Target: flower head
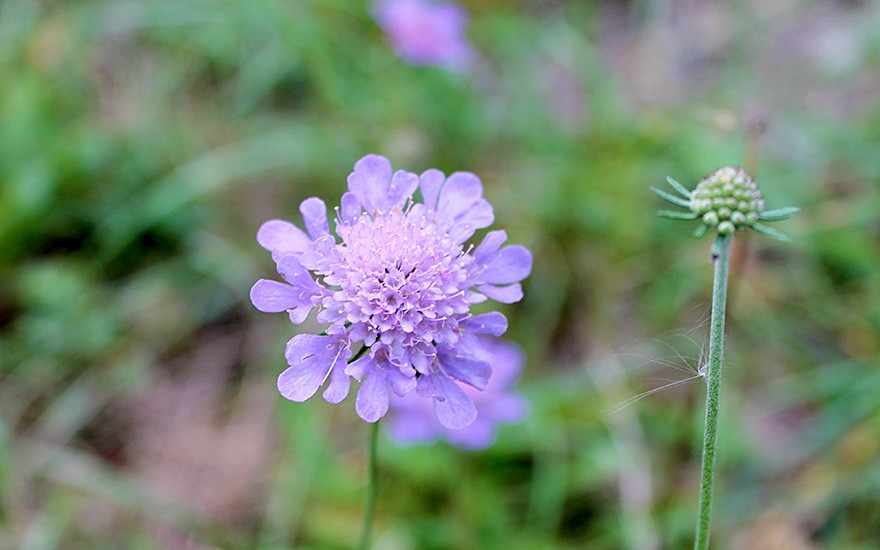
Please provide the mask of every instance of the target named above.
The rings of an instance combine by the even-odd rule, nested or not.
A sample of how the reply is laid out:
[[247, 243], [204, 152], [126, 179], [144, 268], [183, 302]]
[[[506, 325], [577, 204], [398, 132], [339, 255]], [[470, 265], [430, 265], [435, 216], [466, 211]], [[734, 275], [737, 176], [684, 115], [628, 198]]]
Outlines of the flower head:
[[408, 62], [418, 65], [431, 65], [454, 69], [461, 69], [470, 65], [476, 57], [473, 47], [465, 36], [468, 20], [467, 12], [459, 5], [452, 3], [436, 3], [429, 0], [380, 0], [376, 5], [374, 17], [385, 32], [398, 54]]
[[[523, 246], [501, 246], [507, 239], [504, 231], [490, 231], [475, 249], [464, 244], [477, 230], [488, 227], [494, 219], [491, 205], [482, 196], [482, 184], [474, 174], [457, 172], [448, 177], [433, 168], [419, 176], [403, 171], [393, 172], [388, 159], [371, 154], [358, 161], [348, 179], [349, 189], [336, 210], [335, 235], [330, 231], [325, 204], [318, 197], [305, 200], [300, 207], [307, 233], [287, 221], [269, 220], [258, 230], [257, 241], [271, 253], [284, 282], [260, 279], [251, 290], [250, 298], [259, 311], [288, 312], [291, 322], [301, 324], [313, 309], [318, 309], [316, 320], [328, 326], [322, 335], [299, 334], [288, 342], [285, 355], [290, 367], [279, 376], [278, 387], [284, 398], [304, 402], [326, 384], [324, 399], [336, 404], [349, 393], [350, 376], [362, 382], [356, 401], [356, 412], [369, 423], [386, 415], [391, 391], [401, 397], [411, 392], [433, 400], [439, 422], [456, 430], [472, 423], [477, 414], [472, 400], [459, 384], [482, 390], [487, 386], [492, 369], [484, 335], [501, 336], [506, 330], [506, 319], [499, 312], [471, 315], [470, 306], [490, 298], [508, 304], [522, 299], [520, 281], [530, 273], [532, 256]], [[418, 189], [424, 202], [414, 203], [413, 193]], [[355, 355], [351, 346], [363, 343]]]
[[401, 397], [392, 396], [390, 416], [387, 427], [392, 438], [402, 444], [424, 444], [442, 438], [459, 447], [474, 450], [486, 448], [494, 442], [498, 424], [518, 422], [524, 418], [528, 409], [525, 399], [512, 390], [522, 370], [523, 358], [521, 350], [516, 345], [491, 337], [480, 337], [490, 355], [493, 371], [492, 376], [483, 393], [468, 386], [464, 387], [465, 392], [473, 399], [478, 413], [477, 419], [470, 425], [462, 429], [452, 430], [439, 423], [428, 401], [412, 394]]
[[659, 211], [659, 215], [665, 218], [691, 220], [701, 218], [702, 224], [698, 228], [694, 236], [701, 237], [710, 229], [715, 229], [720, 237], [750, 228], [769, 236], [783, 240], [789, 240], [786, 236], [761, 223], [779, 221], [789, 218], [800, 209], [793, 207], [789, 207], [766, 211], [764, 198], [757, 184], [743, 169], [736, 167], [725, 167], [717, 170], [697, 184], [696, 190], [690, 191], [672, 178], [666, 179], [681, 196], [674, 195], [653, 187], [651, 189], [662, 198], [673, 204], [689, 209], [689, 212]]

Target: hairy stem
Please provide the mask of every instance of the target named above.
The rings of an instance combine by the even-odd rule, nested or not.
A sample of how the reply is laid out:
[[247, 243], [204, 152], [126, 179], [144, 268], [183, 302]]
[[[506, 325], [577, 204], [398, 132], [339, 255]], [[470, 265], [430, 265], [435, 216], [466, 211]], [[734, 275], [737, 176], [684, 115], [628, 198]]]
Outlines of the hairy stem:
[[695, 550], [706, 550], [709, 546], [709, 538], [716, 452], [717, 428], [721, 383], [724, 331], [730, 251], [732, 236], [719, 236], [716, 244], [713, 248], [713, 258], [715, 265], [711, 316], [707, 397], [702, 465], [699, 515], [696, 532]]
[[365, 550], [369, 549], [371, 531], [377, 491], [378, 463], [377, 459], [378, 437], [378, 430], [379, 422], [375, 421], [371, 426], [369, 449], [368, 478], [367, 492], [365, 504], [364, 518], [359, 547], [360, 550]]

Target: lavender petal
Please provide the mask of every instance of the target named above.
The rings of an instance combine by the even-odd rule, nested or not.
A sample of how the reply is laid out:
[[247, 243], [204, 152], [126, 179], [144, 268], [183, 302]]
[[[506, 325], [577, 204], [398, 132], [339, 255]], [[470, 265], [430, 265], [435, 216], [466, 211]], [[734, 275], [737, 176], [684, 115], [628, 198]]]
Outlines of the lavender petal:
[[264, 279], [260, 279], [253, 286], [250, 292], [250, 299], [254, 306], [260, 311], [270, 313], [276, 313], [285, 311], [302, 305], [299, 290], [290, 285], [271, 280]]
[[518, 283], [506, 286], [497, 286], [489, 284], [480, 285], [475, 288], [490, 298], [502, 303], [514, 303], [520, 301], [523, 296], [522, 286]]
[[387, 384], [385, 378], [378, 369], [372, 372], [364, 378], [356, 399], [356, 410], [358, 415], [364, 420], [368, 422], [375, 422], [386, 414], [389, 406], [389, 393]]
[[440, 171], [436, 169], [429, 169], [421, 174], [419, 181], [419, 185], [423, 198], [423, 202], [428, 209], [436, 211], [438, 198], [442, 187], [446, 180], [445, 175]]
[[483, 240], [474, 252], [474, 258], [477, 263], [485, 265], [491, 262], [494, 256], [501, 246], [507, 239], [507, 233], [503, 230], [494, 230], [487, 233]]
[[304, 401], [313, 396], [326, 379], [330, 371], [346, 360], [348, 351], [341, 340], [332, 336], [320, 336], [304, 334], [300, 334], [291, 339], [288, 343], [284, 354], [290, 367], [281, 373], [278, 379], [278, 388], [281, 394], [286, 398], [293, 401]]
[[356, 196], [364, 209], [371, 215], [377, 211], [381, 211], [386, 206], [384, 198], [392, 175], [392, 169], [390, 161], [384, 157], [377, 155], [366, 155], [355, 164], [353, 173], [348, 176], [348, 184], [350, 192]]
[[296, 255], [301, 254], [309, 248], [311, 242], [308, 236], [301, 230], [290, 222], [279, 220], [271, 220], [262, 224], [257, 234], [257, 241], [264, 248], [272, 253], [273, 260], [277, 262], [283, 256], [292, 254]]
[[471, 236], [475, 230], [487, 227], [494, 221], [494, 214], [491, 206], [482, 196], [482, 183], [476, 175], [466, 172], [455, 172], [447, 179], [440, 192], [437, 209], [439, 216], [451, 226], [450, 233], [454, 233], [457, 242], [462, 242]]
[[340, 203], [341, 204], [340, 213], [341, 221], [346, 224], [350, 224], [353, 223], [362, 210], [360, 202], [355, 194], [351, 192], [347, 192], [343, 194]]
[[489, 313], [478, 315], [467, 320], [463, 324], [467, 330], [476, 334], [490, 334], [494, 336], [500, 336], [504, 334], [508, 327], [508, 323], [506, 317], [499, 312], [489, 312]]
[[470, 357], [443, 354], [440, 358], [443, 370], [449, 377], [469, 385], [478, 390], [484, 390], [488, 383], [492, 370], [491, 365], [486, 361]]
[[528, 276], [531, 270], [533, 261], [532, 254], [522, 246], [515, 245], [502, 248], [478, 277], [480, 281], [493, 284], [507, 284], [519, 282]]
[[350, 388], [350, 377], [345, 373], [345, 369], [338, 366], [330, 371], [329, 383], [322, 395], [327, 402], [335, 404], [344, 400], [348, 395]]
[[384, 199], [386, 209], [397, 208], [402, 208], [418, 187], [419, 179], [417, 175], [402, 170], [398, 170], [392, 177]]
[[329, 234], [329, 226], [327, 216], [326, 206], [323, 200], [313, 197], [301, 202], [300, 209], [304, 223], [309, 234], [313, 240], [317, 240], [321, 237]]
[[471, 424], [476, 418], [477, 412], [473, 402], [464, 391], [448, 378], [442, 375], [433, 375], [433, 380], [438, 392], [444, 399], [435, 398], [434, 407], [438, 419], [443, 426], [452, 429], [462, 429]]

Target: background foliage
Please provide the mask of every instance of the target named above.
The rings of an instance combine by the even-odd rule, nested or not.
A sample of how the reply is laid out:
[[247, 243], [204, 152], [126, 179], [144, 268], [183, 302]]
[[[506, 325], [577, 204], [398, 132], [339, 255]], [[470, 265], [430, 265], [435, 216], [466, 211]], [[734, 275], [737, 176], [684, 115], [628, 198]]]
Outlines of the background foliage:
[[260, 222], [275, 217], [297, 220], [298, 201], [316, 195], [335, 203], [354, 161], [369, 152], [385, 154], [400, 169], [472, 170], [482, 178], [500, 226], [537, 257], [524, 302], [504, 309], [529, 358], [522, 389], [532, 404], [525, 424], [504, 427], [498, 444], [483, 453], [464, 453], [444, 444], [402, 450], [383, 438], [377, 548], [684, 548], [690, 543], [696, 506], [703, 384], [694, 379], [629, 403], [643, 392], [696, 375], [705, 337], [711, 286], [708, 241], [690, 241], [692, 227], [655, 218], [660, 202], [647, 191], [669, 174], [690, 186], [722, 164], [745, 164], [761, 182], [769, 207], [796, 204], [804, 211], [780, 228], [794, 237], [789, 245], [750, 235], [735, 242], [714, 536], [722, 548], [877, 548], [880, 544], [880, 129], [880, 6], [853, 1], [617, 2], [469, 0], [472, 39], [482, 60], [463, 74], [409, 66], [396, 58], [362, 2], [342, 0], [3, 1], [0, 10], [0, 548], [132, 548], [347, 548], [358, 538], [367, 430], [351, 405], [291, 404], [277, 396], [273, 380], [284, 366], [283, 344], [297, 330], [279, 317], [254, 312], [246, 295], [254, 279], [272, 274], [268, 256], [253, 240]]

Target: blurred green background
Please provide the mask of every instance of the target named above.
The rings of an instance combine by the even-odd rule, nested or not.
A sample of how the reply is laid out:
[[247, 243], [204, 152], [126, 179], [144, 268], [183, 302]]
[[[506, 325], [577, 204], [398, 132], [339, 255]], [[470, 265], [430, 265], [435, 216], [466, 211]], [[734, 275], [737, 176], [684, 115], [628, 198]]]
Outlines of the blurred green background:
[[632, 401], [644, 392], [694, 376], [704, 348], [712, 278], [708, 240], [691, 241], [692, 224], [657, 219], [661, 201], [647, 190], [669, 174], [690, 187], [720, 165], [743, 164], [758, 177], [770, 208], [797, 204], [803, 212], [777, 227], [794, 238], [785, 244], [756, 235], [737, 236], [734, 248], [713, 539], [718, 549], [880, 548], [880, 32], [880, 4], [868, 1], [659, 1], [467, 0], [478, 65], [461, 73], [409, 66], [396, 57], [363, 2], [338, 0], [3, 0], [0, 4], [0, 548], [349, 548], [359, 537], [368, 427], [355, 416], [352, 397], [341, 405], [286, 403], [275, 390], [275, 377], [285, 366], [282, 344], [298, 330], [283, 317], [260, 314], [249, 304], [248, 291], [255, 279], [273, 276], [272, 263], [253, 238], [262, 220], [281, 217], [299, 222], [298, 202], [312, 195], [336, 205], [355, 160], [368, 153], [384, 154], [399, 169], [471, 170], [482, 178], [500, 227], [537, 258], [523, 302], [502, 308], [528, 358], [522, 389], [532, 405], [527, 422], [502, 427], [499, 443], [484, 452], [466, 453], [444, 444], [400, 449], [383, 437], [375, 548], [412, 548], [686, 548], [693, 540], [705, 385], [694, 379]]

